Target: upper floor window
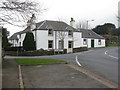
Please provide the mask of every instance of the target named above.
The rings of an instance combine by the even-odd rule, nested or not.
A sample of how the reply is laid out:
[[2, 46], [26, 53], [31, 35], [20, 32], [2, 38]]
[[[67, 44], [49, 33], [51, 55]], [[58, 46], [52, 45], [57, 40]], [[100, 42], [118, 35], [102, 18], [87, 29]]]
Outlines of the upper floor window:
[[53, 36], [53, 30], [51, 29], [48, 30], [48, 35]]
[[83, 39], [83, 44], [86, 45], [87, 43], [87, 39]]
[[98, 40], [98, 45], [101, 45], [101, 40]]
[[68, 36], [72, 36], [73, 38], [73, 34], [72, 30], [69, 30], [68, 32]]

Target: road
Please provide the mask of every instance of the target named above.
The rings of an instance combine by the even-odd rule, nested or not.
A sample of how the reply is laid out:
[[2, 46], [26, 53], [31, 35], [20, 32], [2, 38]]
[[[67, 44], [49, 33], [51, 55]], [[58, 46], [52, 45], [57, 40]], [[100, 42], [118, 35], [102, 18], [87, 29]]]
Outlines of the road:
[[[84, 68], [92, 72], [105, 78], [115, 82], [118, 83], [118, 47], [106, 47], [108, 48], [103, 48], [91, 49], [88, 51], [78, 53], [68, 54], [60, 55], [44, 56], [28, 57], [31, 58], [50, 58], [64, 60], [77, 65], [76, 59], [76, 55], [78, 57], [78, 61], [82, 66]], [[7, 56], [4, 58], [15, 58], [15, 57]], [[16, 57], [18, 58], [29, 58], [27, 57]]]

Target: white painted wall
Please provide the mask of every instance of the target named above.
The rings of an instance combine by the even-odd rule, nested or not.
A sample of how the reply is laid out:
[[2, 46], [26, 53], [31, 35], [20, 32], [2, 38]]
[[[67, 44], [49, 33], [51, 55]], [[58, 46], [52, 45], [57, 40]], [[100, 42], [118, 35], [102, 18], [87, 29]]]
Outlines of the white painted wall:
[[105, 39], [101, 39], [101, 45], [98, 44], [99, 39], [95, 39], [95, 47], [105, 47]]
[[82, 38], [81, 32], [74, 32], [73, 35], [73, 41], [74, 43], [73, 48], [81, 47], [82, 45], [82, 40], [81, 36]]
[[[53, 49], [58, 49], [59, 49], [59, 42], [60, 38], [59, 38], [57, 33], [55, 37], [55, 32], [57, 31], [53, 31], [53, 36], [49, 36], [48, 34], [48, 30], [36, 30], [38, 31], [33, 31], [34, 37], [36, 41], [36, 48], [37, 50], [41, 49], [41, 48], [45, 50], [49, 50], [48, 45], [48, 40], [53, 40]], [[91, 47], [91, 42], [92, 38], [82, 38], [82, 36], [81, 32], [73, 32], [73, 37], [68, 36], [68, 32], [62, 32], [66, 34], [64, 41], [64, 48], [67, 49], [67, 52], [71, 52], [72, 49], [68, 48], [68, 41], [73, 41], [73, 48], [84, 47], [92, 48]], [[20, 37], [19, 35], [17, 36], [19, 40], [18, 41], [18, 42], [15, 40], [12, 41], [13, 45], [14, 46], [23, 46], [23, 42], [26, 34], [24, 33], [20, 35], [22, 36]], [[105, 47], [105, 39], [101, 39], [101, 45], [98, 45], [98, 40], [100, 39], [94, 39], [94, 47]], [[87, 44], [85, 45], [83, 44], [83, 40], [86, 39], [87, 39]], [[56, 44], [56, 48], [55, 48], [55, 44]], [[56, 36], [56, 41], [55, 39]], [[21, 45], [20, 44], [21, 41]], [[58, 34], [58, 31], [57, 32]]]
[[[35, 38], [36, 36], [36, 41], [37, 39], [36, 44], [36, 48], [37, 50], [42, 48], [43, 49], [47, 50], [48, 48], [48, 38], [49, 40], [48, 35], [48, 31], [46, 30], [37, 30], [36, 33], [37, 31]], [[35, 36], [35, 32], [34, 30], [34, 34]], [[52, 40], [51, 38], [50, 40]]]
[[[91, 48], [91, 40], [94, 40], [94, 47], [105, 47], [105, 39], [99, 39], [87, 38], [82, 38], [82, 43], [83, 41], [83, 39], [87, 39], [87, 45], [82, 45], [84, 46], [88, 46], [86, 47]], [[98, 44], [98, 41], [101, 40], [101, 45]]]
[[[55, 37], [55, 33], [57, 31], [53, 31], [53, 36], [49, 36], [48, 34], [48, 30], [37, 30], [37, 31], [33, 31], [33, 33], [37, 41], [36, 43], [37, 49], [37, 50], [42, 48], [42, 49], [46, 50], [50, 49], [48, 47], [48, 40], [53, 40], [53, 49], [58, 49], [59, 49], [59, 41], [60, 39], [58, 35], [58, 30], [57, 33]], [[82, 43], [81, 32], [73, 32], [73, 37], [68, 36], [68, 32], [62, 32], [65, 33], [64, 46], [65, 49], [68, 49], [68, 41], [73, 41], [73, 47], [75, 48], [80, 47]], [[56, 37], [56, 41], [55, 43], [55, 38]], [[56, 48], [55, 48], [55, 44], [56, 44]], [[36, 32], [36, 34], [34, 33]]]

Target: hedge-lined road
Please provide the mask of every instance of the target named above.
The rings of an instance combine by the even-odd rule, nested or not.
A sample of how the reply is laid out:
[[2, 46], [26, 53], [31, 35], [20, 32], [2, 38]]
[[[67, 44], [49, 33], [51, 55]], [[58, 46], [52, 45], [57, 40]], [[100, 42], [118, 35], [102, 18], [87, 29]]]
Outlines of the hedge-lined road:
[[44, 56], [28, 57], [17, 57], [7, 56], [4, 58], [47, 58], [58, 59], [67, 61], [74, 64], [77, 64], [76, 59], [76, 55], [78, 56], [78, 60], [79, 62], [82, 66], [83, 67], [89, 70], [90, 71], [95, 73], [105, 78], [115, 82], [118, 82], [118, 47], [106, 47], [108, 48], [104, 48], [92, 49], [88, 51], [78, 53], [70, 54], [58, 55]]

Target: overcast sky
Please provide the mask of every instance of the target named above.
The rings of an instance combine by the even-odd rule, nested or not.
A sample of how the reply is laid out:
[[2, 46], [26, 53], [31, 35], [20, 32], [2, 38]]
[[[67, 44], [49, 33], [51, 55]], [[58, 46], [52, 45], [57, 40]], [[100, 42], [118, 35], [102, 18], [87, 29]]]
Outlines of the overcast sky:
[[[112, 23], [116, 25], [117, 28], [117, 18], [116, 18], [118, 14], [118, 4], [119, 0], [34, 0], [41, 3], [43, 7], [49, 9], [43, 13], [40, 17], [38, 21], [49, 20], [59, 20], [59, 19], [64, 21], [69, 24], [70, 18], [73, 17], [76, 22], [81, 21], [79, 20], [83, 21], [90, 20], [94, 19], [96, 21], [93, 21], [89, 22], [89, 26], [92, 28], [96, 27], [97, 25], [101, 25], [105, 23]], [[8, 31], [10, 31], [10, 35], [11, 35], [16, 32], [23, 30], [22, 28], [15, 27], [8, 25], [4, 26], [8, 28]]]

